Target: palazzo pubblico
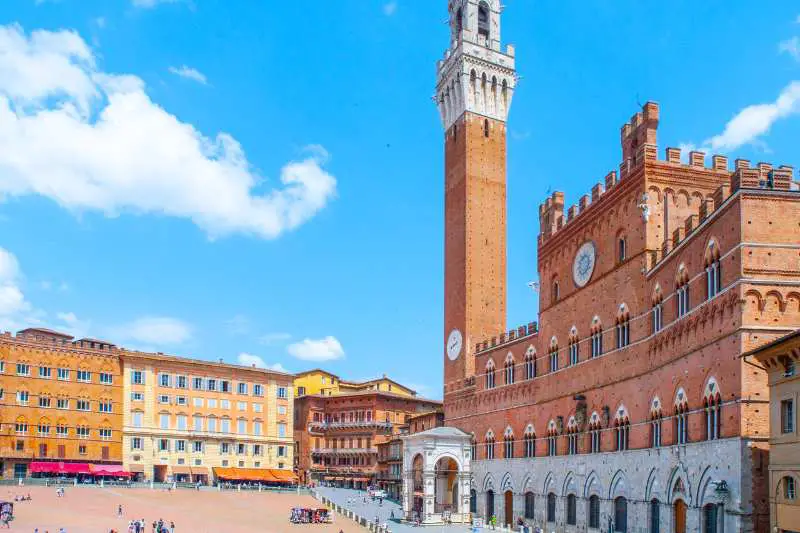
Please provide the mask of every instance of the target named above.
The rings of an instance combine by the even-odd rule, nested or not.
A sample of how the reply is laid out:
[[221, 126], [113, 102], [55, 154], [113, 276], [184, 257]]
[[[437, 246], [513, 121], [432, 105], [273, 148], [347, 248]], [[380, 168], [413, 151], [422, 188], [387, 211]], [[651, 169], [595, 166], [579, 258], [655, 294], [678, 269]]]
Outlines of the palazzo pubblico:
[[445, 131], [445, 289], [444, 402], [446, 426], [464, 431], [471, 440], [466, 458], [450, 459], [453, 469], [470, 469], [471, 476], [433, 475], [438, 490], [434, 505], [463, 504], [476, 516], [510, 525], [520, 518], [547, 531], [767, 531], [769, 527], [768, 490], [768, 390], [765, 373], [741, 357], [743, 353], [800, 327], [800, 197], [792, 168], [701, 153], [657, 148], [660, 105], [648, 101], [621, 129], [622, 162], [573, 205], [566, 207], [563, 193], [555, 192], [539, 206], [538, 277], [540, 284], [538, 321], [510, 329], [506, 322], [506, 122], [516, 84], [514, 47], [501, 47], [500, 0], [450, 0], [451, 42], [438, 66], [437, 100]]

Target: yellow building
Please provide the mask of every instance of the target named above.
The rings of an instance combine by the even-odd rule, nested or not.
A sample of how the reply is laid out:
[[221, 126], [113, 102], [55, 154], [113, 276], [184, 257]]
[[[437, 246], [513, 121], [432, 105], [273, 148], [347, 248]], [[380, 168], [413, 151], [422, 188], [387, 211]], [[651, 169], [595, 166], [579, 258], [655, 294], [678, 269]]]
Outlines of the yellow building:
[[219, 479], [232, 480], [285, 481], [293, 479], [293, 396], [291, 375], [269, 370], [141, 352], [126, 352], [123, 356], [123, 367], [126, 392], [123, 402], [123, 464], [125, 469], [146, 480], [208, 483]]
[[800, 435], [798, 409], [800, 402], [800, 329], [795, 332], [745, 354], [745, 360], [751, 364], [761, 365], [768, 375], [770, 411], [769, 487], [771, 531], [778, 533], [790, 533], [800, 531], [800, 450]]
[[391, 392], [402, 396], [415, 397], [417, 392], [400, 384], [384, 375], [380, 378], [358, 382], [343, 380], [333, 373], [318, 368], [295, 374], [294, 379], [295, 396], [299, 397], [307, 395], [315, 395], [334, 396], [340, 394], [346, 394], [365, 391], [374, 391]]

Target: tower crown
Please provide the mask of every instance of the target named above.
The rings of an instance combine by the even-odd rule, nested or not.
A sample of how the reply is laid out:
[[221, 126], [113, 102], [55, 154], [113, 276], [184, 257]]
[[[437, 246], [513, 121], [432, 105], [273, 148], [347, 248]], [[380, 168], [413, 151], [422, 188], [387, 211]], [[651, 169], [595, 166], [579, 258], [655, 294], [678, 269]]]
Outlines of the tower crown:
[[450, 0], [449, 6], [451, 37], [450, 47], [446, 50], [444, 58], [437, 63], [438, 76], [436, 100], [445, 130], [467, 111], [497, 120], [506, 121], [516, 81], [513, 46], [508, 45], [505, 52], [501, 51], [500, 31], [501, 11], [499, 0]]

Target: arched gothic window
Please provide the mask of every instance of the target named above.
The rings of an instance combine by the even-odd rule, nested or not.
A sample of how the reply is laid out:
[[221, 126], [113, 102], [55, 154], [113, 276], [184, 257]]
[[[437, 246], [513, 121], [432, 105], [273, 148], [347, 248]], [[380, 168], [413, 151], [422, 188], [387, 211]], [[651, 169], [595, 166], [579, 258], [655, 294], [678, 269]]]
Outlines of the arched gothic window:
[[626, 346], [630, 343], [630, 319], [628, 310], [626, 304], [621, 304], [620, 306], [618, 315], [616, 321], [616, 348], [620, 349]]
[[627, 499], [621, 496], [614, 499], [614, 531], [620, 533], [627, 533]]
[[550, 366], [550, 372], [554, 372], [558, 370], [558, 343], [555, 337], [552, 337], [550, 344], [549, 356]]
[[578, 454], [578, 427], [574, 417], [570, 417], [567, 427], [568, 455], [574, 455]]
[[654, 448], [659, 448], [661, 444], [662, 416], [660, 401], [658, 398], [654, 398], [651, 403], [650, 416], [650, 445]]
[[616, 451], [624, 451], [628, 449], [629, 441], [630, 424], [628, 414], [624, 406], [620, 406], [617, 411], [615, 422], [615, 433]]
[[525, 379], [528, 380], [533, 379], [536, 375], [536, 353], [532, 346], [525, 352]]
[[557, 428], [555, 422], [551, 420], [548, 426], [547, 441], [547, 454], [552, 457], [557, 455], [557, 434], [558, 436]]
[[703, 508], [703, 527], [702, 529], [703, 533], [717, 533], [718, 513], [718, 506], [712, 503], [708, 503]]
[[705, 261], [706, 283], [707, 299], [710, 300], [720, 292], [722, 287], [721, 282], [721, 265], [719, 248], [713, 240], [710, 243], [706, 253]]
[[571, 366], [577, 364], [579, 361], [579, 341], [576, 328], [575, 329], [574, 325], [570, 333], [569, 344], [569, 365]]
[[534, 519], [535, 505], [535, 498], [533, 492], [525, 492], [525, 518], [530, 519]]
[[685, 392], [680, 388], [676, 396], [675, 409], [675, 440], [676, 444], [686, 444], [688, 441], [688, 401]]
[[514, 439], [513, 430], [509, 427], [505, 430], [504, 437], [504, 456], [506, 459], [510, 459], [514, 457]]
[[576, 498], [575, 494], [569, 494], [567, 497], [567, 525], [576, 525], [576, 516], [577, 514], [576, 509], [577, 505]]
[[532, 426], [529, 425], [525, 432], [523, 437], [524, 445], [523, 456], [527, 458], [531, 458], [535, 456], [535, 433], [533, 430]]
[[589, 528], [595, 529], [599, 529], [600, 525], [600, 503], [598, 495], [592, 495], [589, 499], [588, 512], [588, 516]]
[[603, 336], [602, 325], [599, 319], [596, 316], [592, 323], [591, 330], [591, 357], [594, 358], [603, 354]]
[[683, 264], [679, 269], [678, 277], [676, 285], [676, 296], [677, 316], [681, 317], [687, 314], [690, 311], [689, 284], [688, 274]]
[[663, 296], [661, 293], [660, 288], [657, 288], [653, 298], [652, 315], [652, 333], [658, 333], [663, 327]]
[[552, 523], [556, 522], [556, 495], [551, 492], [547, 496], [547, 522]]
[[485, 379], [486, 389], [493, 389], [495, 386], [495, 367], [493, 361], [490, 359], [487, 363], [486, 368], [486, 372]]
[[715, 379], [713, 377], [709, 379], [704, 396], [704, 407], [706, 423], [706, 440], [715, 440], [720, 438], [721, 420], [720, 412], [721, 400], [721, 396]]
[[660, 502], [656, 499], [652, 499], [650, 503], [649, 515], [650, 521], [649, 533], [660, 533]]
[[515, 364], [513, 355], [510, 351], [506, 358], [504, 365], [504, 381], [505, 385], [510, 385], [515, 382], [514, 369]]
[[486, 459], [490, 460], [495, 458], [495, 438], [493, 432], [490, 430], [486, 435], [486, 441], [485, 445]]
[[599, 453], [601, 450], [601, 424], [599, 415], [595, 412], [593, 412], [590, 419], [589, 426], [589, 448], [592, 453]]

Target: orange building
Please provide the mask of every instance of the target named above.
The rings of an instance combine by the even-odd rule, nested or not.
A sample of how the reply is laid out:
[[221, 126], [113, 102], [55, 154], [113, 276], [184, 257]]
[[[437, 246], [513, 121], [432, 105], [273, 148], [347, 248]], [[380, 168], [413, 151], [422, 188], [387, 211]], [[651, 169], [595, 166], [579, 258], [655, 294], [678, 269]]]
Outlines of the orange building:
[[321, 394], [301, 396], [295, 400], [295, 423], [294, 428], [297, 471], [305, 483], [324, 481], [335, 483], [340, 486], [363, 488], [376, 482], [378, 469], [377, 444], [388, 441], [401, 432], [401, 428], [407, 428], [409, 417], [418, 413], [431, 411], [441, 407], [441, 403], [423, 398], [373, 390], [367, 390], [330, 396]]
[[121, 465], [123, 383], [119, 351], [113, 344], [95, 339], [74, 340], [71, 336], [45, 329], [31, 328], [19, 331], [15, 337], [7, 333], [0, 336], [0, 471], [3, 477], [25, 477], [31, 473], [31, 464], [40, 471], [47, 471], [48, 463], [71, 463], [113, 465]]

